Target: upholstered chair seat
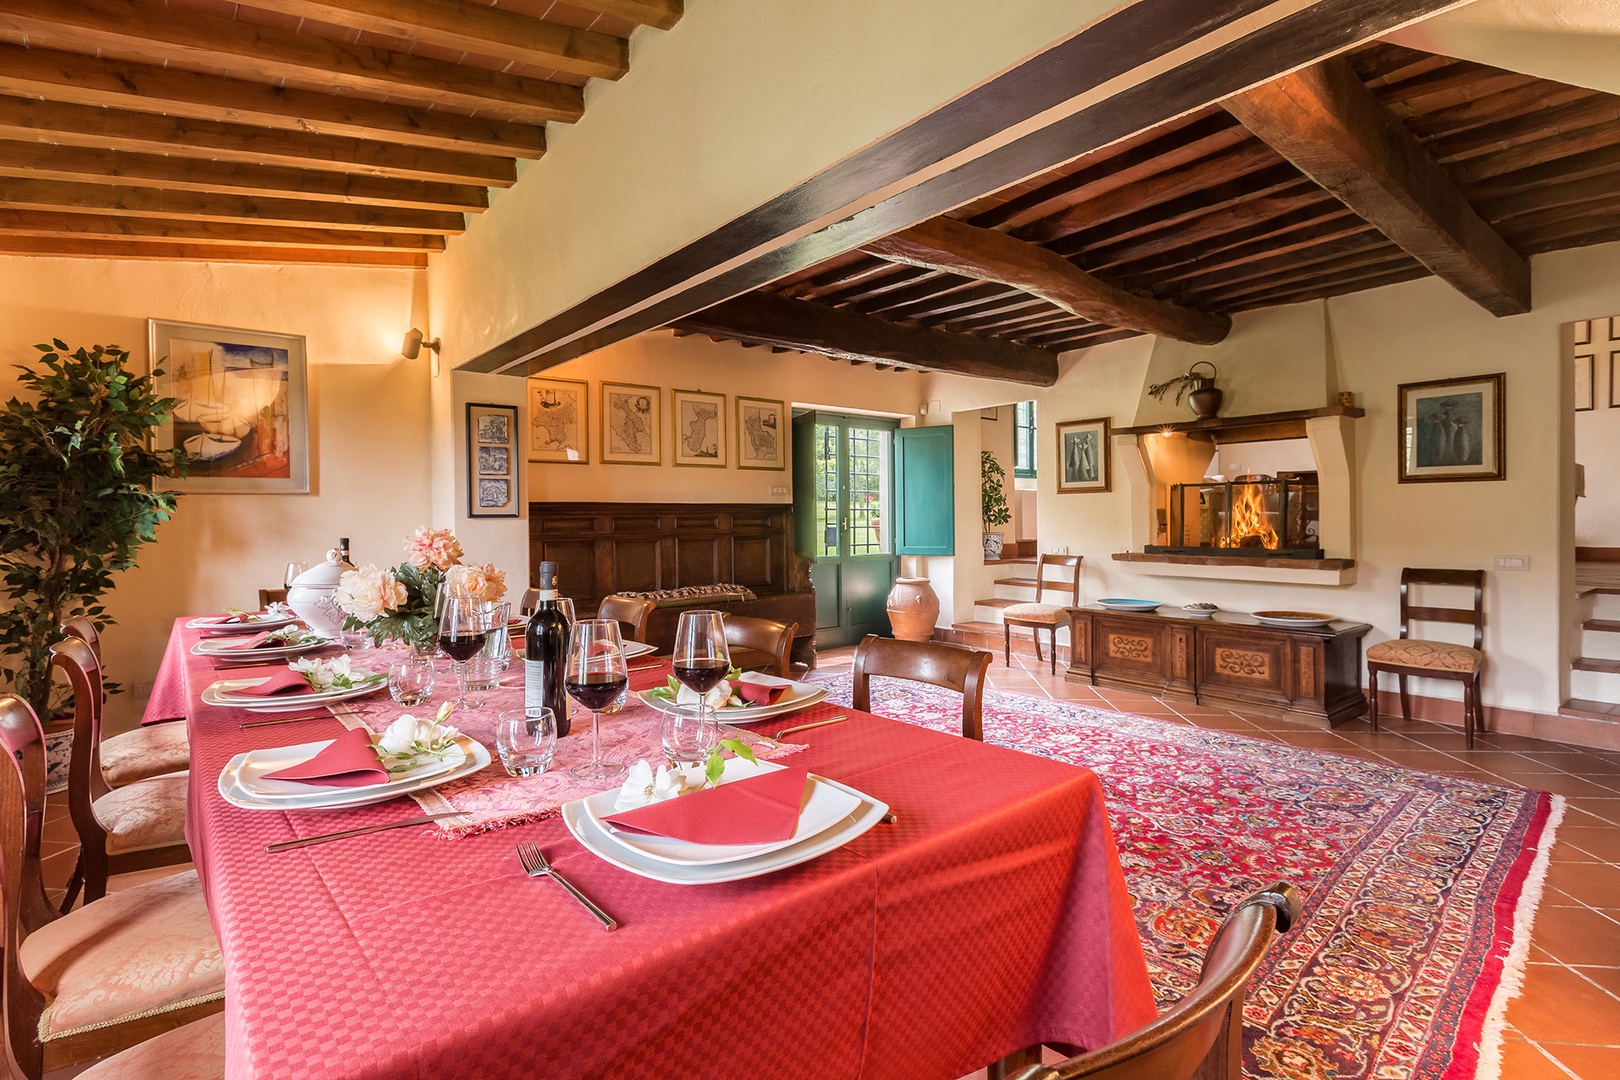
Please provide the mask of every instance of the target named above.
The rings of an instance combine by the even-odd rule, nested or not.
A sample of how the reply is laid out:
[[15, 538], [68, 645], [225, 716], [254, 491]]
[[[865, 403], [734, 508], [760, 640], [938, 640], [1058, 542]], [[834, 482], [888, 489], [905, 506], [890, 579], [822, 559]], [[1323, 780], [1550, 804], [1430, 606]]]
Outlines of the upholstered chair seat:
[[190, 762], [190, 749], [184, 722], [164, 722], [145, 726], [103, 740], [100, 747], [100, 763], [103, 776], [109, 787], [118, 788], [145, 778], [186, 770]]
[[225, 1065], [225, 1025], [223, 1012], [171, 1030], [98, 1063], [78, 1076], [78, 1080], [223, 1080]]
[[94, 800], [92, 809], [97, 821], [105, 831], [108, 855], [112, 855], [184, 844], [184, 820], [189, 774], [181, 773], [146, 779], [117, 788]]
[[44, 1043], [112, 1025], [217, 1001], [224, 997], [224, 965], [195, 870], [114, 892], [32, 932], [20, 945], [19, 960], [23, 973], [48, 1001], [40, 1020], [40, 1039]]
[[1452, 672], [1473, 672], [1479, 670], [1485, 658], [1480, 650], [1461, 645], [1443, 642], [1412, 639], [1394, 639], [1370, 646], [1365, 655], [1370, 662]]
[[1037, 622], [1042, 624], [1057, 626], [1067, 619], [1063, 608], [1055, 605], [1035, 603], [1020, 603], [1003, 609], [1003, 617], [1014, 619], [1026, 624]]

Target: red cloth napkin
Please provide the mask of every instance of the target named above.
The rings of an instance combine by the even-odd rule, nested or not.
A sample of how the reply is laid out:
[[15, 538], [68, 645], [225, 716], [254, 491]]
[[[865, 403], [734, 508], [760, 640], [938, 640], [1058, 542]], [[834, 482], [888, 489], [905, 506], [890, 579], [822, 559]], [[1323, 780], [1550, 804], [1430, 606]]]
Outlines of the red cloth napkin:
[[267, 779], [287, 780], [319, 785], [353, 787], [385, 783], [390, 779], [373, 745], [371, 732], [364, 728], [347, 729], [327, 747], [306, 761], [265, 775]]
[[700, 844], [753, 844], [787, 840], [793, 836], [809, 785], [806, 769], [787, 767], [609, 816], [604, 820], [625, 831], [668, 837]]
[[232, 639], [215, 646], [215, 650], [247, 650], [257, 648], [271, 641], [272, 631], [263, 631], [249, 637]]
[[789, 687], [784, 685], [768, 685], [756, 682], [733, 679], [729, 680], [733, 693], [745, 703], [751, 705], [772, 705], [786, 693]]
[[256, 678], [262, 675], [268, 676], [267, 681], [259, 685], [236, 688], [232, 693], [251, 696], [268, 696], [289, 697], [312, 693], [312, 688], [302, 674], [294, 671], [287, 667], [255, 669], [234, 676], [239, 679]]

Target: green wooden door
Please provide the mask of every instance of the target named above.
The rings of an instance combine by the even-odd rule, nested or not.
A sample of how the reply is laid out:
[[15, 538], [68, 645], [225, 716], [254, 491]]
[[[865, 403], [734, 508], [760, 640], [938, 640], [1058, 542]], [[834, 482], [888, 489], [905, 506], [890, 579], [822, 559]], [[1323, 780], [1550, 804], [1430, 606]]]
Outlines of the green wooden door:
[[816, 590], [818, 648], [855, 644], [866, 634], [889, 634], [886, 600], [900, 565], [893, 546], [893, 462], [895, 421], [812, 411], [794, 418], [794, 491], [799, 551], [812, 559], [812, 577]]
[[895, 550], [898, 555], [946, 556], [954, 553], [954, 428], [946, 426], [903, 429], [896, 432], [895, 502], [896, 508]]

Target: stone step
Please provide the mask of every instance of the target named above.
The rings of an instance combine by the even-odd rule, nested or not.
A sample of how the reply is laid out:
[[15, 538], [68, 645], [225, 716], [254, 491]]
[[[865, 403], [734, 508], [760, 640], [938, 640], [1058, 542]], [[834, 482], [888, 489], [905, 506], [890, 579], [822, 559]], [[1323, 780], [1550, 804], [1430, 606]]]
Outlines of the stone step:
[[1596, 720], [1614, 720], [1620, 716], [1620, 703], [1577, 698], [1572, 698], [1563, 703], [1559, 710], [1560, 715]]
[[1608, 619], [1589, 619], [1582, 623], [1583, 630], [1597, 632], [1620, 633], [1620, 620]]
[[1620, 659], [1616, 659], [1581, 656], [1572, 661], [1571, 668], [1577, 671], [1601, 672], [1611, 674], [1620, 674]]
[[1024, 600], [996, 597], [977, 599], [973, 602], [976, 606], [999, 609], [1004, 609], [1022, 603], [1029, 602]]

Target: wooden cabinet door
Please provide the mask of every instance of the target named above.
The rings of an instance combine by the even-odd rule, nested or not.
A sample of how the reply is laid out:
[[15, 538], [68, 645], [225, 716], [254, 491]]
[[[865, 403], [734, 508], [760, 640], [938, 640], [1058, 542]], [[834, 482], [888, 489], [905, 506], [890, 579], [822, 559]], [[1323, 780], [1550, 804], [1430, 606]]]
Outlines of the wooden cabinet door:
[[1226, 630], [1217, 625], [1197, 629], [1198, 681], [1201, 698], [1249, 701], [1276, 706], [1287, 706], [1291, 699], [1291, 670], [1290, 643], [1288, 635], [1259, 632], [1251, 628]]

